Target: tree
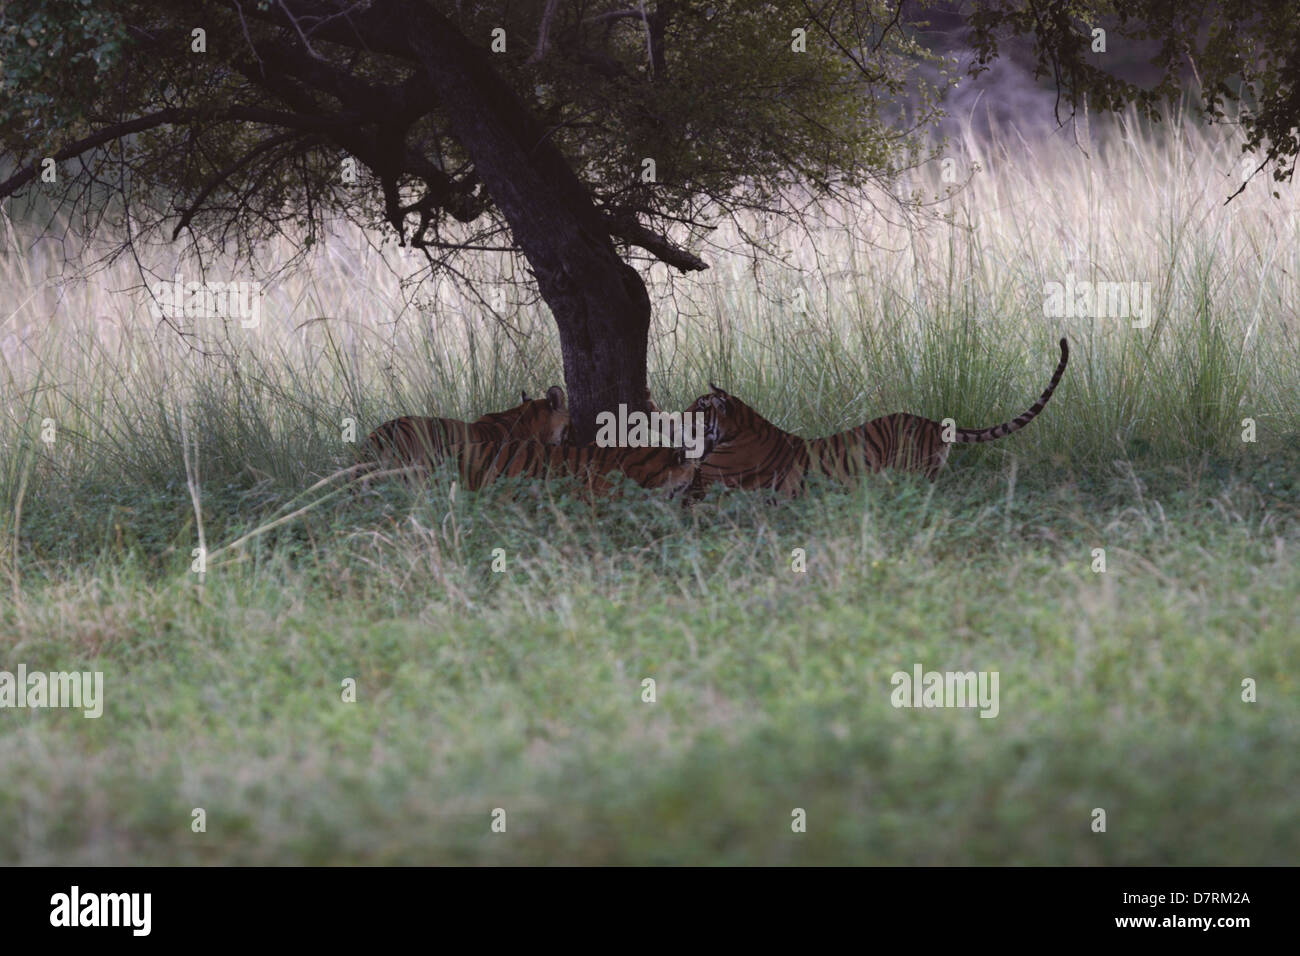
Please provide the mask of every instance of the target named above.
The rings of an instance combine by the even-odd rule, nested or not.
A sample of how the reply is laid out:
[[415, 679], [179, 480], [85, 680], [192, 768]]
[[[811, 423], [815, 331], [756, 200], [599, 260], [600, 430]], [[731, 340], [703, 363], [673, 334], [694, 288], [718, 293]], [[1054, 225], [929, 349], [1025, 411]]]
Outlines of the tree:
[[[0, 197], [36, 189], [135, 239], [166, 227], [198, 244], [236, 240], [246, 256], [268, 235], [294, 227], [309, 246], [325, 218], [336, 215], [391, 229], [437, 268], [451, 268], [456, 255], [497, 247], [523, 255], [557, 324], [577, 439], [592, 440], [596, 413], [620, 403], [643, 410], [651, 304], [640, 274], [624, 260], [634, 251], [684, 272], [708, 267], [695, 250], [712, 223], [745, 210], [784, 213], [888, 177], [938, 113], [936, 92], [919, 70], [934, 59], [915, 39], [924, 9], [882, 0], [637, 0], [540, 0], [534, 3], [450, 0], [199, 0], [17, 0], [0, 7], [0, 157], [13, 168]], [[1071, 106], [1091, 97], [1108, 110], [1133, 101], [1154, 115], [1188, 55], [1199, 59], [1211, 117], [1234, 96], [1233, 77], [1246, 84], [1253, 108], [1242, 115], [1262, 156], [1288, 175], [1295, 152], [1295, 15], [1230, 8], [1231, 30], [1205, 27], [1212, 7], [1143, 0], [1111, 12], [1110, 5], [1041, 0], [977, 0], [968, 20], [981, 65], [998, 53], [998, 38], [1017, 31], [1033, 36], [1039, 63]], [[1087, 56], [1088, 26], [1110, 14], [1118, 34], [1160, 38], [1165, 81], [1151, 94], [1114, 80]], [[39, 179], [46, 158], [77, 169], [52, 190]], [[341, 162], [355, 159], [367, 174], [356, 187], [340, 181]], [[953, 79], [939, 68], [938, 86]]]

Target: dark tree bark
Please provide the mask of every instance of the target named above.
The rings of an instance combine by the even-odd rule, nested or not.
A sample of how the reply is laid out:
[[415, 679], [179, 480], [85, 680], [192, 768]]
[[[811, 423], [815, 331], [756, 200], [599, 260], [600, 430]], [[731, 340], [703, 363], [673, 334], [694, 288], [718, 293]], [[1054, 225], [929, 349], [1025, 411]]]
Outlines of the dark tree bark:
[[540, 293], [552, 311], [558, 328], [575, 439], [583, 445], [595, 441], [595, 415], [625, 402], [630, 409], [645, 411], [646, 367], [651, 305], [639, 273], [620, 259], [588, 194], [558, 149], [490, 63], [490, 55], [475, 48], [452, 22], [425, 6], [416, 18], [425, 23], [406, 23], [402, 28], [447, 113], [455, 136], [473, 160], [477, 174], [491, 194], [536, 275]]

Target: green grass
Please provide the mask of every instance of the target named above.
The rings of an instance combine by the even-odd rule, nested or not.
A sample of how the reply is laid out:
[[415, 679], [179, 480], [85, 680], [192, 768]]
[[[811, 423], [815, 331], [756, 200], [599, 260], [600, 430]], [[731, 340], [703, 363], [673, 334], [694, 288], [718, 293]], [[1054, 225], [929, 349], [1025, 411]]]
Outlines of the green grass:
[[[957, 448], [937, 484], [891, 474], [774, 506], [764, 495], [714, 492], [691, 509], [639, 492], [586, 505], [552, 483], [453, 493], [447, 474], [416, 490], [397, 483], [331, 496], [303, 491], [352, 457], [341, 431], [405, 412], [473, 416], [560, 381], [558, 351], [544, 312], [519, 308], [507, 333], [442, 286], [407, 313], [387, 260], [344, 235], [320, 246], [309, 273], [268, 288], [263, 329], [155, 329], [121, 264], [82, 283], [63, 279], [51, 244], [30, 245], [7, 223], [0, 278], [16, 295], [0, 333], [0, 670], [103, 670], [105, 715], [0, 710], [0, 863], [1294, 863], [1300, 850], [1300, 641], [1300, 436], [1297, 204], [1252, 189], [1222, 208], [1223, 169], [1238, 169], [1234, 144], [1173, 122], [1163, 141], [1134, 126], [1079, 153], [1060, 141], [1023, 158], [989, 149], [983, 172], [945, 208], [951, 219], [919, 230], [853, 210], [802, 245], [773, 234], [773, 263], [711, 253], [716, 269], [690, 282], [650, 273], [657, 304], [650, 382], [659, 405], [679, 409], [715, 380], [788, 429], [815, 436], [899, 409], [986, 426], [1020, 413], [1047, 383], [1060, 333], [1071, 336], [1072, 363], [1051, 405], [1027, 430], [984, 448]], [[1113, 320], [1043, 318], [1041, 287], [1066, 273], [1152, 283], [1158, 316], [1146, 330]], [[999, 673], [1000, 713], [892, 707], [891, 674], [924, 668]], [[201, 534], [211, 552], [311, 501], [308, 512], [213, 558], [201, 580], [189, 567]], [[486, 258], [473, 273], [490, 284], [508, 270]], [[792, 809], [807, 810], [807, 833], [791, 832]], [[1242, 419], [1257, 421], [1258, 442], [1242, 442]], [[506, 833], [490, 832], [493, 809], [507, 811]], [[807, 551], [807, 573], [791, 571], [793, 549]], [[1092, 832], [1093, 808], [1106, 810], [1107, 832]], [[206, 833], [189, 828], [196, 807], [207, 811]]]
[[[955, 473], [935, 486], [899, 478], [772, 508], [756, 495], [715, 495], [688, 512], [649, 497], [587, 506], [566, 498], [447, 495], [445, 483], [413, 496], [398, 488], [313, 513], [299, 528], [263, 539], [243, 561], [197, 576], [152, 574], [138, 548], [129, 547], [34, 590], [5, 614], [6, 655], [41, 669], [75, 667], [105, 671], [107, 707], [99, 721], [66, 712], [5, 713], [0, 857], [9, 862], [253, 862], [1288, 863], [1298, 853], [1297, 758], [1295, 490], [1280, 495], [1267, 481], [1194, 474], [1153, 475], [1138, 501], [1130, 478], [1047, 470], [1038, 476]], [[889, 675], [918, 663], [933, 669], [998, 671], [1001, 713], [990, 721], [969, 710], [893, 709]], [[208, 832], [188, 832], [193, 807], [207, 810]], [[792, 808], [808, 811], [808, 833], [790, 832]], [[1090, 832], [1092, 808], [1107, 810], [1108, 833]], [[489, 833], [494, 808], [507, 810], [507, 834]], [[791, 549], [807, 549], [808, 572], [791, 572]], [[1107, 573], [1089, 570], [1096, 546], [1107, 547]], [[1242, 678], [1258, 682], [1258, 702], [1241, 701]], [[357, 680], [357, 703], [341, 702], [341, 681]], [[655, 678], [657, 702], [642, 702], [642, 679]], [[505, 573], [488, 570], [496, 547], [507, 552]]]

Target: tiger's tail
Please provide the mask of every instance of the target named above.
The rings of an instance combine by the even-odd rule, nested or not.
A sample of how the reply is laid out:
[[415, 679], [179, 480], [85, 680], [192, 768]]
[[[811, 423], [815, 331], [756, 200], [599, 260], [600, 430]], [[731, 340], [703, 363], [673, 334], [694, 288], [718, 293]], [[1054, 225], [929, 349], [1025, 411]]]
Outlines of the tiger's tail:
[[1034, 405], [1022, 414], [1011, 420], [995, 426], [976, 429], [961, 428], [957, 429], [954, 441], [958, 443], [976, 443], [993, 441], [1019, 430], [1031, 422], [1042, 411], [1058, 385], [1067, 366], [1069, 353], [1067, 340], [1063, 337], [1060, 341], [1061, 358], [1049, 383]]

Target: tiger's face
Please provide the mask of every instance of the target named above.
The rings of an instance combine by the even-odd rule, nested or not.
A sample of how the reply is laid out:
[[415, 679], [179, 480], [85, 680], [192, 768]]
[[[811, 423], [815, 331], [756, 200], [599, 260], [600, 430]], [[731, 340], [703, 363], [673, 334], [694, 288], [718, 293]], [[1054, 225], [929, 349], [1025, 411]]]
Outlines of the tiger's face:
[[711, 392], [700, 396], [686, 409], [686, 414], [702, 413], [704, 424], [704, 447], [706, 456], [716, 447], [733, 441], [745, 431], [743, 412], [749, 409], [738, 399], [710, 383]]
[[563, 388], [552, 386], [547, 391], [545, 398], [530, 400], [526, 392], [521, 393], [523, 404], [519, 407], [520, 415], [510, 434], [511, 440], [534, 440], [547, 445], [571, 444], [570, 417]]

